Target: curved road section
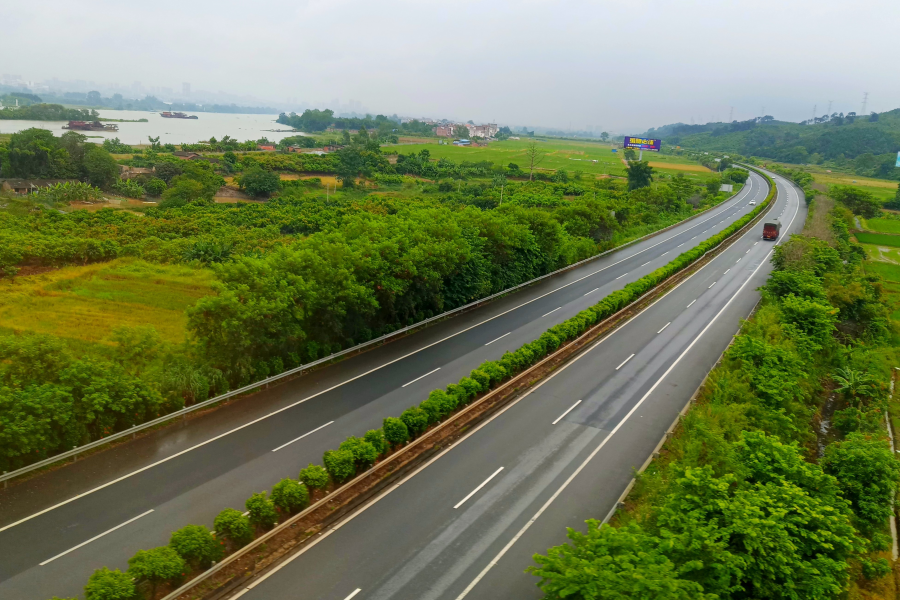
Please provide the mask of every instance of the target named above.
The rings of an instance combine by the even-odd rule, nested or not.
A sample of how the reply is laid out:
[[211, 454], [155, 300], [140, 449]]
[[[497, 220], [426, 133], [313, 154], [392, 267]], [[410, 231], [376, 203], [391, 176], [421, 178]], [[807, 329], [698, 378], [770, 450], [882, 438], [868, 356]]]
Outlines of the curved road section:
[[[189, 422], [190, 426], [170, 427], [139, 440], [90, 457], [0, 492], [0, 598], [31, 600], [77, 594], [95, 567], [124, 568], [135, 551], [168, 543], [170, 532], [188, 523], [209, 524], [223, 507], [240, 508], [251, 493], [269, 488], [282, 477], [296, 477], [299, 470], [351, 435], [359, 435], [424, 399], [431, 390], [458, 381], [481, 362], [496, 359], [632, 281], [656, 269], [749, 212], [768, 192], [766, 180], [753, 173], [739, 195], [714, 209], [665, 232], [398, 341], [273, 388]], [[412, 518], [399, 525], [386, 516], [374, 519], [393, 551], [371, 545], [377, 535], [344, 547], [336, 535], [295, 565], [328, 555], [329, 568], [308, 576], [312, 597], [343, 599], [340, 582], [359, 580], [366, 598], [375, 591], [379, 576], [400, 569], [385, 590], [396, 588], [401, 597], [420, 597], [422, 580], [442, 598], [482, 565], [479, 558], [503, 540], [506, 528], [519, 524], [520, 509], [499, 510], [514, 497], [528, 511], [573, 464], [604, 436], [633, 400], [644, 379], [655, 375], [671, 358], [671, 351], [690, 337], [712, 306], [709, 299], [734, 291], [740, 276], [767, 246], [756, 248], [682, 314], [668, 314], [669, 325], [656, 337], [646, 338], [642, 325], [630, 324], [616, 334], [581, 361], [590, 368], [571, 368], [541, 388], [559, 399], [543, 402], [536, 393], [509, 414], [518, 414], [529, 407], [538, 412], [510, 435], [482, 433], [396, 492], [397, 497], [366, 514], [366, 520], [391, 505]], [[462, 549], [473, 532], [480, 533], [453, 568], [438, 578], [428, 570], [441, 563], [445, 545]], [[453, 463], [465, 471], [441, 476], [444, 485], [426, 483], [413, 502], [401, 497]], [[439, 514], [457, 524], [445, 532], [433, 521]], [[292, 580], [290, 568], [266, 585]], [[408, 561], [402, 553], [421, 547], [422, 556]], [[574, 373], [584, 373], [583, 388], [572, 387]], [[670, 305], [678, 290], [651, 309]], [[494, 472], [493, 478], [469, 497], [465, 496]], [[708, 267], [688, 281], [695, 282], [714, 270]], [[542, 441], [536, 448], [523, 448], [527, 440]], [[552, 425], [578, 399], [581, 403]], [[289, 594], [291, 583], [273, 595]], [[462, 516], [471, 526], [461, 527], [456, 520]], [[737, 321], [733, 317], [728, 330], [733, 334]], [[337, 564], [349, 570], [338, 577]], [[747, 299], [756, 285], [745, 287]], [[334, 575], [332, 588], [324, 574]], [[644, 314], [635, 323], [650, 322]]]
[[[461, 600], [541, 597], [534, 577], [523, 573], [533, 554], [565, 541], [566, 526], [584, 530], [584, 520], [608, 515], [633, 476], [705, 377], [759, 299], [758, 289], [770, 273], [774, 243], [763, 241], [761, 222], [738, 241], [650, 307], [575, 359], [518, 401], [395, 487], [353, 514], [276, 569], [252, 581], [238, 595], [246, 600], [285, 600], [299, 596], [327, 600], [358, 599]], [[778, 176], [779, 199], [767, 218], [780, 216], [785, 225], [780, 242], [801, 229], [807, 215], [801, 192]]]

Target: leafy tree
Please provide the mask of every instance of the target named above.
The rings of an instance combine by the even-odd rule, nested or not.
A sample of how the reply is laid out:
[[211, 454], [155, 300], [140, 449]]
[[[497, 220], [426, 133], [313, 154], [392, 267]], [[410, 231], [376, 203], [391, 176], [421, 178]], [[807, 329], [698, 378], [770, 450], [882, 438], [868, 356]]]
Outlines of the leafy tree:
[[228, 540], [236, 547], [241, 547], [253, 540], [253, 532], [249, 518], [243, 515], [239, 510], [228, 508], [221, 511], [216, 517], [214, 521], [214, 526], [217, 538], [224, 538]]
[[3, 177], [42, 178], [53, 178], [68, 177], [75, 174], [67, 151], [59, 146], [58, 141], [50, 131], [37, 128], [31, 128], [12, 135], [6, 147], [5, 155], [2, 159], [2, 173]]
[[281, 183], [279, 175], [277, 173], [266, 171], [259, 167], [252, 167], [246, 171], [240, 178], [240, 186], [251, 195], [257, 197], [267, 197], [281, 189]]
[[144, 187], [147, 193], [151, 196], [160, 197], [167, 188], [166, 182], [164, 180], [157, 177], [152, 177], [147, 183]]
[[872, 218], [880, 215], [881, 203], [873, 195], [871, 192], [850, 186], [844, 186], [836, 185], [830, 187], [829, 194], [832, 198], [842, 203], [854, 213], [862, 216], [866, 218]]
[[173, 178], [184, 173], [181, 165], [171, 162], [160, 162], [154, 166], [154, 172], [157, 178], [162, 179], [167, 184], [169, 184]]
[[103, 188], [109, 188], [115, 183], [118, 177], [119, 171], [118, 165], [108, 151], [100, 146], [90, 144], [85, 148], [83, 166], [86, 179], [93, 185]]
[[835, 476], [844, 497], [851, 502], [852, 508], [864, 530], [871, 531], [883, 526], [892, 511], [891, 500], [895, 492], [900, 474], [900, 465], [892, 455], [887, 441], [882, 438], [859, 433], [850, 433], [845, 440], [828, 445], [821, 463], [824, 471]]
[[461, 139], [467, 139], [469, 136], [469, 129], [462, 125], [455, 125], [452, 132], [454, 138]]
[[299, 474], [299, 481], [304, 484], [310, 489], [315, 490], [324, 490], [328, 483], [328, 472], [324, 467], [310, 463], [307, 467], [301, 470]]
[[[278, 515], [273, 501], [267, 497], [267, 493], [265, 491], [256, 493], [246, 500], [245, 507], [249, 513], [249, 519], [252, 524], [263, 529], [268, 529], [275, 525], [278, 521]], [[287, 502], [288, 498], [285, 495], [280, 498]], [[278, 491], [287, 491], [281, 489]]]
[[324, 466], [335, 483], [342, 483], [351, 478], [356, 473], [355, 458], [353, 454], [350, 450], [343, 450], [342, 449], [325, 451], [323, 458]]
[[631, 162], [635, 161], [637, 158], [637, 154], [633, 148], [627, 148], [624, 150], [624, 154], [626, 161]]
[[387, 442], [394, 446], [398, 446], [406, 442], [409, 438], [409, 430], [405, 422], [399, 418], [392, 417], [388, 417], [383, 420], [383, 427], [384, 435]]
[[128, 574], [138, 580], [147, 581], [151, 587], [150, 597], [155, 599], [157, 585], [162, 582], [177, 579], [185, 574], [186, 562], [170, 546], [162, 546], [148, 550], [139, 550], [133, 557], [128, 560]]
[[622, 528], [614, 528], [592, 519], [587, 521], [588, 530], [585, 534], [568, 527], [569, 543], [550, 548], [545, 556], [534, 554], [534, 560], [541, 566], [528, 568], [527, 572], [542, 578], [539, 585], [546, 598], [577, 598], [585, 600], [616, 599], [655, 600], [662, 598], [674, 600], [712, 600], [717, 596], [705, 594], [702, 585], [683, 576], [680, 569], [665, 554], [666, 543], [661, 539], [647, 534], [634, 523]]
[[163, 192], [162, 196], [163, 200], [160, 204], [160, 208], [175, 208], [180, 207], [197, 200], [203, 199], [205, 195], [204, 188], [202, 183], [192, 179], [182, 179], [180, 175], [174, 179], [171, 186]]
[[647, 161], [632, 161], [626, 166], [626, 170], [628, 181], [628, 190], [634, 190], [650, 186], [653, 179], [653, 169]]
[[609, 133], [605, 131], [603, 132], [601, 132], [600, 136], [603, 142], [607, 141], [609, 138]]
[[116, 569], [111, 571], [105, 567], [94, 571], [84, 589], [85, 595], [85, 600], [130, 600], [138, 596], [131, 576]]
[[339, 163], [336, 170], [338, 179], [344, 188], [353, 188], [356, 184], [356, 177], [368, 171], [365, 159], [361, 151], [355, 147], [351, 146], [340, 149], [337, 153], [339, 159]]
[[296, 480], [285, 478], [273, 487], [272, 492], [272, 502], [286, 513], [293, 513], [300, 509], [305, 508], [309, 502], [309, 493], [306, 486]]
[[851, 405], [859, 406], [862, 403], [860, 397], [866, 398], [870, 398], [877, 393], [877, 389], [874, 378], [867, 373], [849, 368], [839, 368], [832, 377], [836, 384], [835, 392], [844, 394]]
[[212, 533], [205, 526], [195, 525], [187, 525], [172, 533], [169, 544], [172, 549], [195, 569], [199, 568], [203, 569], [208, 568], [212, 561], [217, 560], [221, 557], [222, 552]]
[[821, 303], [798, 297], [789, 294], [782, 299], [781, 310], [785, 324], [794, 326], [800, 331], [818, 342], [823, 343], [830, 338], [835, 328], [838, 310], [827, 303]]

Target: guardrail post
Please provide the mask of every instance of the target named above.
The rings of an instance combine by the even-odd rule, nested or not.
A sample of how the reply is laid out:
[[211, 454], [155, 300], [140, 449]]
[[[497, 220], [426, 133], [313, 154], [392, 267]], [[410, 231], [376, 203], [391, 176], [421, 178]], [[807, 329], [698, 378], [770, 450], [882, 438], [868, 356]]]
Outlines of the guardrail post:
[[[73, 463], [77, 461], [77, 454], [76, 454], [74, 455], [73, 456]], [[77, 449], [78, 446], [73, 446], [73, 451]]]
[[[4, 480], [4, 489], [7, 489], [8, 487], [8, 480]], [[3, 472], [4, 477], [7, 473], [7, 471], [3, 471]]]

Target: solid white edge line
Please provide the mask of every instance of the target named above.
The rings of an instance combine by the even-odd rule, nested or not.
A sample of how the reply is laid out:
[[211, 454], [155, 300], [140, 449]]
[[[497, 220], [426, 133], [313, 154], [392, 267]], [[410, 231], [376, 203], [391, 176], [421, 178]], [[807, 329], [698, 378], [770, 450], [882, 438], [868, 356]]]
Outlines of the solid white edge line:
[[545, 317], [563, 308], [561, 305], [560, 307], [558, 307], [541, 316], [541, 318]]
[[578, 405], [583, 401], [579, 399], [578, 401], [577, 401], [563, 413], [555, 420], [550, 424], [555, 425], [562, 419]]
[[[32, 514], [0, 528], [0, 532], [9, 529], [101, 490], [216, 441], [338, 388], [425, 350], [468, 331], [579, 282], [687, 232], [715, 216], [713, 216], [638, 252], [543, 294], [482, 321], [371, 369], [365, 372], [342, 381], [328, 388], [241, 425], [160, 460], [140, 468]], [[752, 184], [746, 190], [752, 189]]]
[[151, 509], [120, 524], [77, 545], [51, 558], [39, 563], [39, 566], [43, 566], [82, 547], [98, 539], [123, 527], [155, 511]]
[[344, 599], [345, 600], [350, 600], [356, 596], [357, 594], [361, 592], [361, 588], [357, 588]]
[[489, 345], [511, 334], [513, 332], [509, 332], [485, 344], [485, 346]]
[[615, 370], [617, 371], [623, 366], [632, 358], [636, 355], [633, 353], [627, 358], [618, 366], [617, 366]]
[[659, 334], [667, 328], [671, 323], [672, 322], [668, 322], [656, 333]]
[[334, 421], [329, 421], [329, 422], [314, 429], [286, 443], [272, 450], [272, 452], [277, 452], [277, 451], [286, 447], [289, 445], [306, 437], [309, 435], [318, 431], [329, 425], [334, 423]]
[[694, 300], [690, 303], [688, 304], [686, 308], [688, 308], [692, 305], [698, 300], [696, 299]]
[[503, 470], [504, 467], [501, 466], [491, 475], [454, 506], [453, 505], [453, 509], [457, 509], [486, 485]]
[[547, 501], [538, 511], [507, 544], [500, 552], [463, 591], [455, 600], [462, 600], [515, 543], [545, 511], [550, 505], [568, 486], [574, 479], [628, 420], [673, 369], [679, 364], [682, 359], [728, 307], [763, 265], [767, 262], [773, 250], [771, 250], [736, 292], [683, 352], [625, 416], [610, 432], [598, 446]]
[[401, 387], [404, 388], [422, 379], [427, 376], [436, 372], [440, 370], [440, 367], [437, 368], [424, 374], [417, 378], [402, 385]]

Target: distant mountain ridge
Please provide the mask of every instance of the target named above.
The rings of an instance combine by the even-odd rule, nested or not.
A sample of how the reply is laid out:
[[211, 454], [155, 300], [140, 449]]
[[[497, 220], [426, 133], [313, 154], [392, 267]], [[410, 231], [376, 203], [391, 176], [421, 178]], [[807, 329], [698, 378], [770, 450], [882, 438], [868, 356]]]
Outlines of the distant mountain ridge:
[[767, 158], [797, 164], [831, 161], [838, 163], [852, 162], [860, 174], [896, 179], [900, 179], [900, 170], [895, 167], [897, 153], [900, 149], [900, 108], [883, 113], [866, 116], [836, 115], [814, 124], [805, 124], [777, 121], [770, 116], [747, 121], [728, 123], [709, 123], [701, 125], [671, 124], [648, 130], [643, 136], [662, 138], [666, 144], [699, 150], [725, 152]]

